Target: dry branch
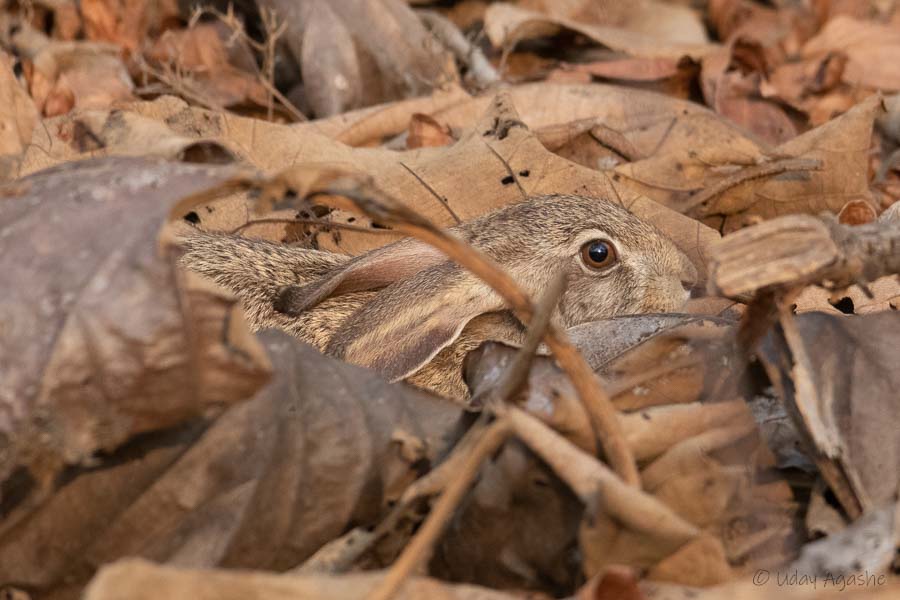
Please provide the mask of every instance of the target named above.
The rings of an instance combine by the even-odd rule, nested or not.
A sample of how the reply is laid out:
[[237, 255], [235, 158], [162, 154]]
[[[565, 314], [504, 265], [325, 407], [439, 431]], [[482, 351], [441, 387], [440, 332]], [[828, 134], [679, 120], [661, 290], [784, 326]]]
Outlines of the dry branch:
[[528, 377], [537, 349], [545, 335], [552, 316], [565, 289], [565, 274], [561, 271], [551, 282], [542, 299], [531, 322], [524, 342], [510, 366], [505, 372], [495, 388], [487, 390], [485, 399], [476, 396], [473, 400], [473, 404], [477, 406], [489, 405], [493, 402], [512, 401], [517, 393], [527, 384]]
[[454, 513], [478, 472], [483, 461], [497, 450], [506, 440], [509, 434], [509, 424], [503, 420], [499, 420], [485, 430], [466, 457], [459, 465], [458, 470], [436, 503], [422, 526], [394, 563], [384, 578], [368, 597], [371, 600], [386, 600], [392, 597], [411, 573], [427, 562], [435, 543]]
[[761, 223], [729, 235], [713, 246], [710, 261], [709, 291], [729, 298], [760, 291], [785, 291], [811, 284], [819, 284], [833, 290], [871, 281], [883, 276], [900, 273], [900, 224], [884, 219], [866, 225], [852, 226], [840, 224], [832, 218], [801, 215], [789, 215]]
[[658, 500], [642, 491], [626, 485], [602, 463], [581, 450], [533, 416], [519, 409], [511, 408], [506, 415], [515, 435], [544, 460], [587, 506], [596, 506], [598, 510], [613, 517], [627, 527], [657, 539], [661, 545], [673, 551], [699, 534], [698, 530]]
[[822, 162], [814, 159], [792, 158], [773, 161], [746, 167], [714, 184], [692, 195], [682, 208], [683, 212], [687, 213], [699, 207], [699, 213], [705, 212], [703, 206], [733, 187], [751, 180], [770, 177], [789, 172], [817, 170], [822, 169]]

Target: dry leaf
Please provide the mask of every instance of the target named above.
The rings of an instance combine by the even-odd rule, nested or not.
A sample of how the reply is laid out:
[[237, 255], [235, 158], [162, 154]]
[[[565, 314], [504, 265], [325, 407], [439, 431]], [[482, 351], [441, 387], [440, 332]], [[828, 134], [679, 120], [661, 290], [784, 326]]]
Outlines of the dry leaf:
[[229, 32], [214, 24], [201, 24], [189, 29], [179, 31], [170, 30], [161, 35], [145, 55], [148, 60], [161, 65], [177, 74], [172, 84], [184, 87], [188, 93], [200, 98], [210, 106], [227, 107], [251, 101], [262, 107], [268, 104], [268, 92], [260, 81], [261, 75], [241, 70], [231, 63], [226, 42]]
[[407, 149], [414, 149], [424, 147], [437, 147], [449, 145], [455, 141], [447, 127], [442, 125], [430, 116], [421, 113], [417, 113], [412, 115], [410, 122], [406, 143]]
[[792, 213], [814, 214], [826, 210], [837, 212], [850, 200], [869, 197], [868, 180], [868, 151], [874, 118], [881, 112], [881, 102], [874, 96], [842, 116], [770, 150], [761, 149], [745, 139], [742, 153], [732, 144], [712, 143], [701, 149], [684, 148], [618, 167], [617, 171], [637, 182], [645, 193], [672, 208], [686, 210], [697, 216], [723, 215], [727, 217], [721, 227], [726, 231], [737, 228], [753, 217], [769, 218]]
[[19, 156], [23, 153], [32, 136], [33, 129], [37, 123], [39, 115], [31, 98], [16, 79], [13, 70], [13, 58], [4, 52], [0, 52], [0, 154], [0, 182], [11, 178], [17, 166]]
[[845, 16], [838, 16], [827, 22], [817, 36], [809, 40], [803, 47], [803, 56], [807, 58], [825, 55], [834, 52], [840, 52], [846, 55], [848, 60], [841, 77], [843, 81], [853, 86], [890, 91], [900, 90], [900, 67], [895, 59], [900, 51], [900, 32], [897, 28], [868, 21], [861, 21]]
[[687, 56], [679, 60], [671, 58], [627, 58], [588, 63], [564, 64], [561, 69], [566, 73], [583, 73], [599, 79], [632, 86], [637, 88], [657, 91], [679, 98], [688, 99], [691, 91], [691, 85], [699, 70], [698, 65]]
[[499, 48], [511, 47], [526, 39], [555, 36], [561, 29], [572, 30], [585, 36], [597, 43], [635, 57], [679, 59], [685, 55], [697, 59], [716, 48], [707, 42], [705, 32], [694, 14], [672, 5], [648, 1], [636, 4], [647, 7], [647, 11], [628, 23], [632, 28], [623, 28], [585, 24], [572, 20], [522, 9], [514, 5], [500, 2], [491, 4], [485, 15], [485, 30], [493, 45]]
[[[303, 68], [314, 67], [312, 84], [325, 84], [326, 90], [312, 90], [320, 110], [325, 111], [338, 108], [335, 102], [339, 96], [344, 96], [342, 103], [352, 99], [355, 103], [339, 105], [342, 110], [427, 93], [443, 84], [456, 81], [458, 77], [451, 55], [440, 46], [408, 6], [400, 0], [383, 0], [377, 3], [364, 0], [305, 0], [299, 3], [289, 0], [265, 0], [262, 6], [272, 9], [286, 23], [292, 52]], [[350, 40], [354, 41], [351, 47], [334, 45], [341, 40]], [[329, 64], [322, 64], [320, 52], [329, 58]], [[359, 94], [347, 93], [354, 86]]]
[[114, 102], [132, 99], [133, 84], [115, 46], [77, 42], [53, 42], [42, 48], [33, 60], [29, 81], [29, 88], [37, 106], [45, 116], [53, 116], [67, 113], [74, 108], [83, 109], [108, 109]]
[[89, 463], [95, 451], [111, 451], [136, 434], [172, 426], [249, 396], [268, 377], [268, 364], [237, 311], [234, 300], [193, 277], [177, 276], [171, 250], [157, 249], [156, 234], [170, 207], [183, 196], [214, 186], [235, 175], [232, 169], [195, 167], [149, 160], [120, 158], [82, 163], [32, 176], [4, 188], [1, 205], [3, 229], [1, 259], [9, 283], [0, 315], [4, 336], [2, 401], [7, 416], [3, 426], [8, 436], [1, 472], [7, 475], [17, 463], [31, 465], [37, 478], [50, 476], [64, 463]]
[[305, 25], [300, 50], [296, 50], [296, 42], [289, 40], [289, 44], [294, 44], [293, 52], [300, 60], [307, 100], [316, 116], [325, 117], [342, 113], [349, 109], [375, 103], [370, 101], [362, 86], [359, 62], [351, 33], [326, 2], [319, 0], [301, 2], [301, 10], [305, 10]]
[[737, 37], [725, 47], [703, 58], [701, 84], [705, 100], [715, 111], [731, 120], [766, 143], [776, 145], [797, 136], [797, 128], [781, 107], [773, 102], [759, 98], [760, 88], [766, 85], [767, 59], [759, 45]]
[[881, 506], [895, 499], [900, 479], [900, 451], [894, 425], [900, 417], [895, 399], [899, 373], [896, 348], [900, 335], [900, 322], [895, 315], [889, 312], [856, 316], [836, 316], [820, 313], [807, 313], [791, 318], [782, 330], [773, 332], [763, 344], [761, 357], [771, 380], [810, 447], [810, 453], [846, 511], [852, 516]]
[[[92, 583], [85, 596], [86, 600], [113, 600], [124, 596], [137, 600], [150, 600], [161, 595], [171, 600], [192, 600], [205, 597], [228, 597], [236, 594], [242, 597], [264, 598], [268, 600], [293, 600], [297, 598], [329, 598], [335, 600], [355, 600], [372, 590], [382, 576], [376, 573], [348, 575], [338, 577], [282, 575], [254, 572], [239, 572], [220, 570], [195, 570], [158, 566], [146, 561], [132, 559], [119, 562], [105, 568]], [[430, 578], [414, 577], [395, 598], [410, 600], [421, 598], [433, 598], [441, 600], [511, 600], [520, 596], [469, 585], [451, 585]]]
[[858, 286], [854, 285], [838, 294], [817, 286], [810, 286], [804, 289], [793, 301], [797, 313], [816, 311], [838, 314], [866, 314], [884, 311], [900, 310], [900, 276], [886, 276], [866, 285], [871, 297]]
[[136, 52], [144, 41], [148, 25], [148, 0], [81, 0], [80, 7], [87, 39], [98, 42], [110, 42], [122, 47], [129, 53]]
[[[195, 422], [179, 430], [144, 436], [119, 453], [105, 456], [94, 470], [70, 473], [67, 483], [0, 542], [0, 580], [13, 580], [43, 591], [84, 583], [96, 567], [124, 556], [136, 555], [181, 565], [251, 567], [283, 570], [297, 565], [352, 523], [375, 523], [415, 477], [429, 467], [452, 439], [460, 408], [403, 385], [389, 385], [370, 372], [327, 358], [284, 334], [269, 332], [261, 339], [274, 365], [274, 380], [252, 399], [231, 408], [209, 425]], [[417, 451], [405, 448], [415, 439]]]

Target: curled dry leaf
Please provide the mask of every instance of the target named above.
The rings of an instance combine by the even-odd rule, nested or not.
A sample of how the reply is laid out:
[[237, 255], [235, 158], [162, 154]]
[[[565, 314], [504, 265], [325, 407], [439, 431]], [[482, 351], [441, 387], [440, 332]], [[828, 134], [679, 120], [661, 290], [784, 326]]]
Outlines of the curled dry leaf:
[[837, 16], [829, 21], [818, 34], [804, 45], [802, 53], [805, 58], [826, 55], [835, 52], [842, 52], [847, 58], [847, 63], [841, 74], [841, 80], [848, 84], [874, 90], [893, 91], [900, 90], [900, 66], [895, 59], [900, 49], [900, 31], [894, 26], [859, 20], [846, 16]]
[[824, 477], [849, 515], [853, 517], [893, 501], [900, 482], [900, 451], [894, 426], [899, 417], [895, 390], [900, 383], [896, 349], [900, 339], [900, 320], [890, 312], [857, 316], [837, 316], [820, 313], [809, 313], [796, 316], [784, 315], [781, 329], [772, 332], [762, 345], [760, 358]]
[[45, 116], [53, 116], [67, 113], [74, 108], [83, 109], [108, 109], [113, 103], [132, 99], [133, 83], [116, 46], [79, 42], [51, 42], [42, 48], [31, 61], [30, 69], [26, 69], [29, 81], [29, 88], [35, 103]]
[[594, 78], [660, 92], [679, 98], [688, 99], [691, 92], [691, 85], [698, 71], [698, 65], [687, 56], [680, 59], [668, 58], [626, 58], [595, 62], [563, 65], [562, 73], [584, 73]]
[[429, 116], [421, 113], [417, 113], [411, 116], [406, 143], [407, 149], [414, 149], [424, 147], [435, 147], [450, 145], [454, 140], [448, 128]]
[[[766, 59], [762, 47], [738, 37], [724, 47], [705, 56], [702, 61], [701, 86], [706, 102], [717, 112], [769, 144], [776, 145], [787, 141], [797, 135], [797, 128], [792, 120], [778, 104], [767, 99], [759, 99], [760, 89], [768, 83], [763, 77], [767, 71]], [[747, 62], [751, 62], [753, 69], [748, 72]]]
[[[567, 18], [527, 10], [508, 3], [492, 3], [485, 13], [485, 31], [495, 47], [506, 48], [526, 39], [556, 35], [562, 29], [567, 29], [581, 34], [595, 42], [614, 50], [638, 57], [679, 59], [684, 56], [699, 58], [715, 49], [714, 45], [707, 43], [705, 32], [695, 14], [682, 8], [659, 2], [646, 1], [633, 4], [634, 8], [647, 9], [647, 13], [637, 14], [623, 27], [587, 24]], [[660, 12], [667, 13], [664, 17]]]
[[874, 206], [869, 202], [862, 200], [851, 200], [842, 207], [837, 216], [840, 223], [848, 225], [859, 225], [873, 222], [877, 216]]
[[7, 289], [0, 304], [0, 319], [4, 340], [0, 391], [6, 447], [0, 473], [7, 476], [17, 464], [30, 465], [42, 483], [64, 463], [88, 462], [95, 451], [111, 451], [136, 434], [172, 426], [247, 397], [267, 379], [269, 365], [243, 321], [233, 299], [196, 278], [177, 273], [171, 250], [156, 247], [158, 228], [173, 204], [181, 197], [220, 184], [236, 174], [234, 169], [190, 166], [143, 159], [116, 158], [74, 164], [17, 181], [2, 189], [0, 259]]
[[747, 139], [741, 145], [713, 143], [701, 149], [684, 148], [618, 167], [617, 171], [633, 180], [637, 188], [667, 206], [699, 217], [716, 218], [725, 232], [739, 227], [752, 217], [768, 218], [794, 213], [838, 212], [848, 200], [869, 198], [868, 174], [868, 158], [873, 122], [882, 109], [878, 98], [871, 97], [840, 117], [770, 150], [758, 147]]

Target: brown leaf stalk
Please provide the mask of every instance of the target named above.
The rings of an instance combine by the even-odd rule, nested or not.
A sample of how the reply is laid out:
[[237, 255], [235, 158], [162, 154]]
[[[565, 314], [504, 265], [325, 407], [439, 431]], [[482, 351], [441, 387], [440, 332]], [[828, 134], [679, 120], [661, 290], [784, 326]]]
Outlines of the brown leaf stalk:
[[817, 170], [822, 168], [822, 161], [811, 159], [789, 158], [746, 167], [693, 194], [681, 208], [681, 212], [686, 213], [697, 207], [702, 206], [729, 189], [750, 180], [769, 177], [787, 172]]
[[552, 316], [565, 289], [565, 276], [564, 272], [559, 272], [553, 279], [541, 300], [531, 321], [524, 342], [500, 380], [494, 388], [487, 391], [488, 398], [484, 399], [477, 397], [473, 398], [472, 404], [476, 406], [489, 406], [495, 403], [511, 401], [524, 386], [528, 379], [528, 375], [538, 347], [546, 335]]
[[515, 435], [552, 468], [555, 472], [587, 506], [595, 506], [630, 529], [648, 535], [674, 549], [689, 541], [699, 534], [699, 530], [679, 516], [663, 503], [639, 489], [625, 484], [605, 464], [584, 452], [535, 417], [520, 409], [511, 407], [504, 416], [509, 422]]
[[369, 600], [387, 600], [393, 596], [410, 574], [426, 562], [430, 557], [433, 546], [441, 534], [478, 473], [483, 461], [494, 453], [506, 440], [510, 433], [509, 423], [501, 418], [486, 429], [462, 462], [423, 524], [392, 566], [384, 578], [368, 597]]

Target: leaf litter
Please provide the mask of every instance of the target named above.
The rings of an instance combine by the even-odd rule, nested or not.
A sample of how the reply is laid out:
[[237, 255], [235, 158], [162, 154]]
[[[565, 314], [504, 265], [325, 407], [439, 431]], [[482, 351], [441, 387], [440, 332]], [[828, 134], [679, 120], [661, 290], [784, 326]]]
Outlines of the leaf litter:
[[[900, 8], [893, 2], [638, 1], [634, 2], [265, 0], [203, 6], [136, 0], [127, 2], [10, 2], [0, 9], [0, 436], [0, 588], [12, 598], [116, 598], [220, 596], [366, 598], [773, 598], [891, 597], [897, 594], [898, 420], [900, 245], [896, 54]], [[195, 229], [329, 254], [331, 264], [380, 256], [381, 248], [411, 235], [421, 256], [438, 251], [471, 272], [510, 309], [477, 322], [480, 345], [460, 346], [464, 393], [452, 399], [429, 391], [428, 377], [390, 383], [379, 373], [328, 356], [280, 331], [254, 332], [241, 298], [182, 266], [183, 238]], [[563, 328], [558, 313], [567, 284], [562, 279], [530, 297], [506, 270], [445, 229], [542, 195], [584, 195], [620, 204], [670, 238], [695, 269], [691, 301], [674, 313], [623, 315]], [[425, 369], [447, 369], [439, 353]]]

